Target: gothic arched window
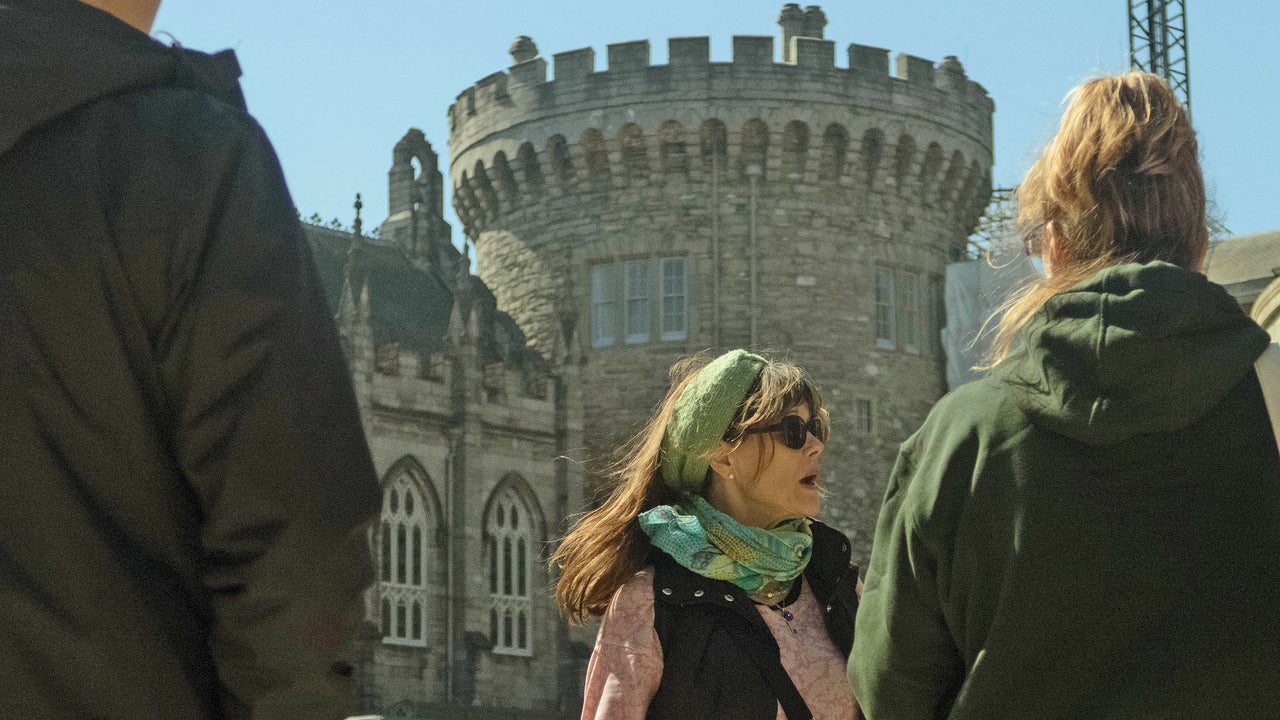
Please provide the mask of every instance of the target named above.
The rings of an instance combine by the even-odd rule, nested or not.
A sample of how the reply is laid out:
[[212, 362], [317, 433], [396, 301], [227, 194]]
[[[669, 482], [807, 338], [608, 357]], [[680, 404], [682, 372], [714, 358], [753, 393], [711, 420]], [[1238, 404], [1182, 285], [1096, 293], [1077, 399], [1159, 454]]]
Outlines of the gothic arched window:
[[409, 473], [403, 473], [385, 486], [378, 542], [379, 612], [381, 633], [385, 643], [425, 645], [424, 621], [427, 566], [426, 555], [428, 507]]
[[487, 520], [489, 593], [491, 597], [490, 618], [490, 630], [494, 652], [505, 654], [532, 655], [532, 630], [533, 518], [528, 506], [512, 486], [508, 486], [501, 489], [491, 502]]

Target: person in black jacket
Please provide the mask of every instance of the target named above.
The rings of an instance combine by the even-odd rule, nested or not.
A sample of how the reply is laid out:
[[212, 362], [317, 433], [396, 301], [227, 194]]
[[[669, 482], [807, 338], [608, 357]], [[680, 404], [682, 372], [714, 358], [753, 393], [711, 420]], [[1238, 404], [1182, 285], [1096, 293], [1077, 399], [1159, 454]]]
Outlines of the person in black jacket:
[[822, 495], [819, 468], [830, 421], [817, 391], [797, 367], [736, 349], [711, 361], [696, 357], [673, 366], [671, 389], [644, 430], [623, 451], [612, 495], [567, 535], [551, 561], [562, 569], [556, 592], [558, 604], [572, 622], [604, 615], [587, 673], [583, 719], [620, 720], [645, 718], [808, 719], [850, 720], [858, 710], [844, 678], [844, 662], [852, 644], [857, 600], [857, 569], [850, 565], [850, 544], [842, 534], [816, 521]]
[[234, 58], [163, 46], [146, 35], [159, 0], [98, 1], [123, 19], [75, 0], [0, 0], [0, 344], [0, 718], [339, 718], [351, 709], [351, 644], [371, 572], [365, 530], [381, 498], [336, 333], [276, 158], [262, 130], [245, 111]]

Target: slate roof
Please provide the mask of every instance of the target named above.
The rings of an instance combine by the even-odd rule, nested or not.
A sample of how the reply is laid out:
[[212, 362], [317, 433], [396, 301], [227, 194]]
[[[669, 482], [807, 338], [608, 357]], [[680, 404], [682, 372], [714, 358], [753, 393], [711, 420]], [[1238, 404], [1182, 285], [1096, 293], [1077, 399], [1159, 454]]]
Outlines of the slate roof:
[[[397, 246], [371, 238], [354, 238], [351, 233], [303, 223], [330, 310], [337, 315], [348, 272], [354, 281], [353, 292], [359, 293], [361, 286], [368, 286], [371, 326], [376, 347], [394, 343], [425, 358], [444, 349], [455, 298], [461, 296], [466, 305], [462, 310], [465, 323], [473, 310], [478, 311], [479, 337], [475, 338], [483, 364], [502, 362], [509, 367], [545, 371], [547, 363], [539, 354], [527, 347], [525, 334], [508, 314], [497, 310], [494, 294], [480, 279], [469, 274], [459, 278], [445, 278], [437, 269], [424, 267], [414, 262]], [[458, 283], [466, 283], [460, 293]]]
[[1274, 274], [1273, 269], [1280, 268], [1280, 230], [1272, 230], [1223, 240], [1213, 244], [1208, 251], [1204, 267], [1205, 274], [1213, 281], [1225, 286], [1264, 279], [1269, 283]]

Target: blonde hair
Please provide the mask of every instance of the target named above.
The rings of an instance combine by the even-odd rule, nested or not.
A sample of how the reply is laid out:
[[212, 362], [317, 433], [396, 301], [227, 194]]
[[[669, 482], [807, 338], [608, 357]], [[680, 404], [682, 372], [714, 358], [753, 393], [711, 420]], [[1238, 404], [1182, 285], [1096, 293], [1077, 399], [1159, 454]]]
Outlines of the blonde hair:
[[1032, 281], [1010, 297], [992, 317], [1000, 316], [985, 367], [995, 366], [1009, 354], [1018, 330], [1055, 294], [1076, 285], [1108, 267], [1129, 262], [1165, 261], [1194, 271], [1207, 249], [1206, 199], [1195, 134], [1188, 115], [1164, 79], [1151, 73], [1136, 71], [1090, 80], [1072, 90], [1058, 130], [1016, 191], [1019, 228], [1030, 247], [1052, 234], [1052, 275]]
[[[570, 622], [581, 625], [589, 616], [603, 614], [616, 590], [644, 566], [651, 564], [653, 548], [635, 520], [640, 513], [656, 506], [680, 502], [681, 496], [663, 483], [660, 468], [662, 439], [679, 397], [691, 380], [713, 358], [703, 354], [677, 361], [670, 370], [670, 389], [642, 430], [620, 449], [608, 475], [612, 488], [602, 505], [586, 513], [562, 541], [549, 560], [561, 572], [554, 591], [557, 605]], [[786, 362], [768, 361], [724, 437], [733, 446], [743, 441], [745, 429], [775, 421], [786, 409], [807, 404], [813, 416], [829, 422], [826, 409], [822, 408], [820, 396], [799, 367]], [[772, 457], [759, 465], [764, 468]]]

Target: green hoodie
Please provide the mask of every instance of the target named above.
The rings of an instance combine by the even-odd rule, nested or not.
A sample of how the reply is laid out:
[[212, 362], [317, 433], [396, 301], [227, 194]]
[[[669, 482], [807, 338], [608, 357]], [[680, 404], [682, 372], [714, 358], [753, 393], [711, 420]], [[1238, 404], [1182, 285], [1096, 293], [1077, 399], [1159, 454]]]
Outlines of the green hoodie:
[[1280, 461], [1253, 366], [1269, 340], [1224, 290], [1201, 276], [1164, 263], [1116, 266], [1051, 299], [1020, 333], [1021, 347], [982, 381], [963, 386], [940, 401], [921, 429], [902, 446], [877, 526], [849, 669], [856, 696], [870, 720], [941, 718], [1280, 718]]

